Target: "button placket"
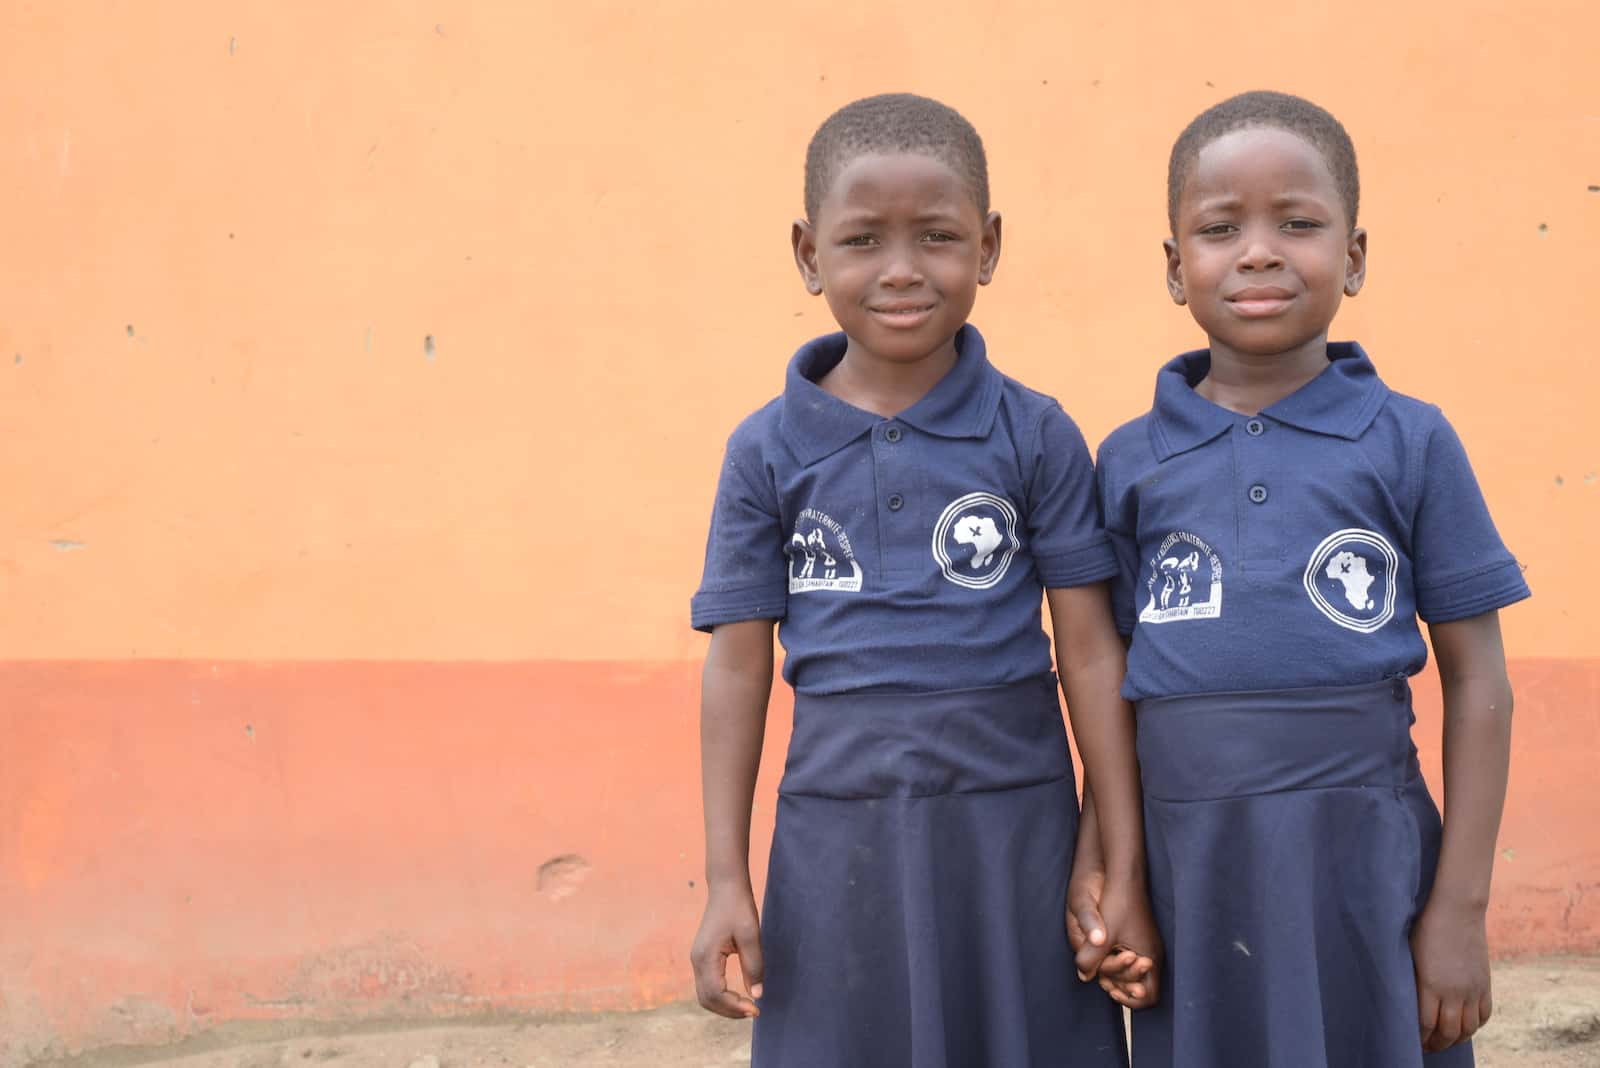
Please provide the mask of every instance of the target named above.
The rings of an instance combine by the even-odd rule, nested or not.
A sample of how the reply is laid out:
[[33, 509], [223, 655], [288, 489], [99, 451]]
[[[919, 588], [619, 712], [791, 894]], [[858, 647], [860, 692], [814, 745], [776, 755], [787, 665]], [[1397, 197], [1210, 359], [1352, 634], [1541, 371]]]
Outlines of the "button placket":
[[[899, 426], [891, 423], [882, 430], [882, 440], [891, 445], [897, 444], [902, 440], [903, 432]], [[904, 506], [904, 497], [898, 492], [891, 492], [886, 496], [884, 503], [891, 512], [899, 512]]]
[[899, 423], [886, 422], [874, 430], [872, 437], [877, 522], [882, 566], [886, 575], [908, 568], [907, 554], [921, 545], [921, 539], [911, 538], [909, 523], [914, 523], [917, 510], [912, 499], [917, 487], [915, 479], [915, 441], [913, 435]]
[[1277, 434], [1267, 434], [1274, 424], [1259, 416], [1248, 416], [1235, 424], [1236, 430], [1232, 437], [1235, 448], [1238, 506], [1238, 563], [1242, 573], [1268, 566], [1277, 568], [1281, 547], [1276, 535], [1278, 506], [1274, 505], [1269, 513], [1267, 507], [1273, 500], [1273, 490], [1283, 488], [1274, 480], [1283, 476], [1283, 457], [1280, 451], [1291, 443]]

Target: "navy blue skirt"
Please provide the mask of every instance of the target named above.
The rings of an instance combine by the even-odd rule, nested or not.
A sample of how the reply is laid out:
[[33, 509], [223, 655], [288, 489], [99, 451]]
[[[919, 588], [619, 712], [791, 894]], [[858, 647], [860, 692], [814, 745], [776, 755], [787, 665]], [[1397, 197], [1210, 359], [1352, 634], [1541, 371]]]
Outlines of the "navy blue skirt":
[[753, 1043], [753, 1068], [1123, 1068], [1127, 1058], [1120, 1011], [1097, 987], [1077, 983], [1065, 932], [1065, 896], [1077, 825], [1077, 796], [1054, 679], [1043, 677], [1003, 687], [927, 694], [797, 696], [793, 737], [780, 790], [762, 924], [767, 973]]
[[1466, 1068], [1474, 1063], [1470, 1043], [1425, 1056], [1419, 1042], [1417, 992], [1408, 935], [1431, 887], [1441, 832], [1439, 815], [1419, 771], [1411, 736], [1410, 687], [1401, 679], [1362, 686], [1165, 698], [1140, 703], [1137, 718], [1152, 898], [1168, 957], [1162, 1004], [1133, 1015], [1134, 1068]]

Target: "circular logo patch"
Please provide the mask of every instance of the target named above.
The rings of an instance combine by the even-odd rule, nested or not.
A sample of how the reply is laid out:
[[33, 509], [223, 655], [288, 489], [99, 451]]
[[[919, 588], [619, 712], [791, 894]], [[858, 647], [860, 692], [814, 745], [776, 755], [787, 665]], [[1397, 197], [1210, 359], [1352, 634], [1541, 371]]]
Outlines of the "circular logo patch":
[[1342, 627], [1362, 633], [1373, 633], [1393, 617], [1399, 555], [1383, 536], [1373, 531], [1350, 527], [1331, 534], [1320, 543], [1311, 555], [1304, 576], [1304, 586], [1314, 605], [1328, 618]]
[[1020, 545], [1016, 534], [1017, 510], [1007, 499], [988, 492], [974, 492], [952, 501], [942, 512], [933, 532], [932, 552], [944, 575], [951, 582], [967, 588], [980, 589], [992, 587], [1001, 580]]

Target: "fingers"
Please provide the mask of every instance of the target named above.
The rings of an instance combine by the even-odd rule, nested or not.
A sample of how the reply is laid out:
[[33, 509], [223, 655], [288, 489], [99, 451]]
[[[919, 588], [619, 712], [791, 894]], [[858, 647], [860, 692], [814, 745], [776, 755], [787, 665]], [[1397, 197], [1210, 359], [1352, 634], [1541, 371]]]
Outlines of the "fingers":
[[1115, 981], [1127, 982], [1145, 978], [1154, 967], [1154, 962], [1151, 958], [1139, 955], [1135, 950], [1123, 947], [1108, 955], [1098, 971], [1101, 976], [1110, 978]]
[[[753, 925], [736, 929], [735, 937], [742, 975], [751, 998], [758, 999], [763, 995], [764, 968], [764, 957], [760, 943], [759, 928]], [[758, 1009], [753, 1015], [759, 1013]]]
[[1099, 984], [1102, 990], [1117, 1004], [1130, 1009], [1142, 1009], [1154, 1004], [1150, 989], [1143, 983], [1133, 983], [1126, 986], [1101, 977]]
[[1073, 916], [1082, 930], [1089, 943], [1097, 947], [1106, 944], [1105, 923], [1097, 908], [1092, 904], [1086, 904], [1074, 911]]
[[697, 944], [691, 955], [694, 969], [697, 999], [702, 1007], [716, 1014], [732, 1019], [746, 1019], [760, 1014], [754, 1001], [727, 986], [726, 981], [727, 960], [735, 951], [731, 944], [713, 948], [705, 947]]
[[1080, 981], [1087, 981], [1095, 975], [1106, 955], [1107, 938], [1104, 921], [1093, 902], [1089, 901], [1067, 911], [1067, 931], [1070, 945], [1074, 953], [1077, 972]]
[[1434, 1031], [1432, 1037], [1431, 1044], [1425, 1043], [1424, 1048], [1430, 1052], [1438, 1052], [1451, 1046], [1460, 1040], [1462, 1025], [1462, 1004], [1454, 999], [1441, 1001]]
[[1096, 978], [1098, 984], [1104, 992], [1120, 1005], [1132, 1009], [1142, 1009], [1155, 1005], [1159, 999], [1159, 975], [1153, 958], [1140, 955], [1129, 947], [1119, 946], [1105, 959]]
[[1087, 981], [1097, 974], [1110, 951], [1109, 947], [1103, 945], [1085, 944], [1076, 954], [1074, 959], [1079, 981]]
[[1482, 1022], [1480, 1004], [1480, 999], [1470, 997], [1463, 1003], [1461, 1017], [1461, 1029], [1459, 1041], [1469, 1040], [1480, 1029]]
[[1152, 963], [1145, 980], [1146, 992], [1146, 1001], [1142, 1007], [1154, 1006], [1161, 999], [1162, 984], [1161, 971]]
[[1430, 989], [1424, 988], [1419, 991], [1419, 1023], [1420, 1039], [1424, 1049], [1432, 1050], [1430, 1043], [1433, 1040], [1438, 1021], [1440, 1005], [1438, 997]]

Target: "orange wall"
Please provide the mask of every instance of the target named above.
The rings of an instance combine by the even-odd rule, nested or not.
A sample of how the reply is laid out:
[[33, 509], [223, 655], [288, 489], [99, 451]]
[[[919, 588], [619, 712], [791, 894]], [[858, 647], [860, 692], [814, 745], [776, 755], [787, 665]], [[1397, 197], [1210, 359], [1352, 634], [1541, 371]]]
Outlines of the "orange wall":
[[[1145, 405], [1155, 364], [1197, 338], [1161, 283], [1165, 152], [1186, 119], [1224, 94], [1265, 86], [1301, 92], [1332, 108], [1353, 132], [1363, 165], [1370, 282], [1334, 331], [1363, 340], [1392, 385], [1442, 404], [1467, 442], [1505, 537], [1527, 566], [1537, 598], [1504, 616], [1521, 717], [1493, 921], [1499, 953], [1600, 946], [1600, 831], [1582, 800], [1600, 737], [1600, 646], [1586, 618], [1600, 504], [1593, 255], [1600, 242], [1600, 13], [1579, 3], [1347, 5], [1225, 16], [1184, 5], [764, 6], [435, 3], [68, 5], [17, 0], [1, 9], [0, 480], [0, 1066], [100, 1043], [160, 1041], [228, 1019], [640, 1005], [688, 993], [683, 951], [700, 903], [694, 693], [703, 640], [686, 629], [718, 454], [734, 421], [777, 391], [788, 352], [831, 322], [795, 279], [786, 246], [806, 136], [829, 110], [861, 94], [905, 88], [940, 96], [967, 112], [987, 140], [1006, 254], [975, 315], [1003, 369], [1061, 397], [1093, 442]], [[769, 747], [784, 743], [781, 698]]]

